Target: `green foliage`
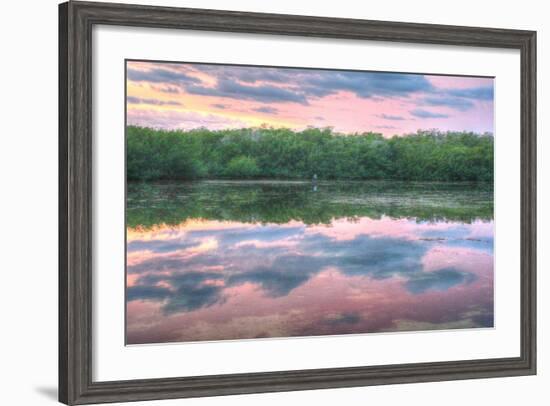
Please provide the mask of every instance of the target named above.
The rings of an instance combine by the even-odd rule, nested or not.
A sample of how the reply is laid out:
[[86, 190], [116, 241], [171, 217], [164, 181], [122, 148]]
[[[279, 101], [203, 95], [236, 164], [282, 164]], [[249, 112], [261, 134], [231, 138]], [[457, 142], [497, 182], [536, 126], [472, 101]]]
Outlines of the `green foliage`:
[[300, 132], [284, 129], [266, 128], [211, 131], [206, 129], [168, 131], [129, 126], [127, 130], [127, 180], [183, 180], [224, 178], [239, 179], [255, 178], [272, 179], [310, 179], [315, 174], [321, 179], [370, 180], [467, 181], [493, 181], [493, 156], [494, 138], [489, 134], [481, 135], [469, 132], [452, 132], [420, 131], [415, 134], [385, 138], [377, 133], [343, 134], [335, 133], [330, 129], [309, 128]]
[[127, 178], [144, 180], [163, 179], [193, 179], [207, 176], [207, 167], [199, 156], [204, 146], [197, 137], [186, 137], [177, 132], [170, 132], [158, 131], [147, 128], [128, 127], [127, 132]]
[[231, 159], [227, 165], [225, 173], [228, 177], [233, 178], [253, 178], [259, 174], [259, 169], [254, 158], [249, 157], [245, 156], [239, 156]]

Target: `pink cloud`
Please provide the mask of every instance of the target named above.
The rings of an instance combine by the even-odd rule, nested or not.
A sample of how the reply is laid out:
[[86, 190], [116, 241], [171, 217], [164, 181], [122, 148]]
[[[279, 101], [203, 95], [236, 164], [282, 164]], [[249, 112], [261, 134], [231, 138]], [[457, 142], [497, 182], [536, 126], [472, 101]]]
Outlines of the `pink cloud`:
[[[287, 127], [298, 130], [311, 126], [330, 126], [340, 132], [380, 132], [387, 136], [410, 133], [423, 129], [486, 132], [493, 132], [493, 101], [488, 99], [477, 99], [475, 91], [480, 88], [492, 89], [494, 81], [490, 78], [405, 74], [398, 74], [398, 80], [392, 80], [390, 73], [350, 72], [218, 65], [129, 62], [127, 67], [134, 73], [130, 76], [128, 96], [150, 100], [158, 96], [166, 104], [166, 93], [177, 93], [177, 103], [184, 99], [185, 111], [169, 105], [153, 110], [129, 109], [128, 120], [130, 124], [163, 128], [195, 128], [201, 126], [212, 129], [251, 127], [264, 123], [277, 127]], [[434, 118], [413, 116], [410, 112], [419, 109], [429, 111]], [[400, 117], [396, 121], [390, 117]]]

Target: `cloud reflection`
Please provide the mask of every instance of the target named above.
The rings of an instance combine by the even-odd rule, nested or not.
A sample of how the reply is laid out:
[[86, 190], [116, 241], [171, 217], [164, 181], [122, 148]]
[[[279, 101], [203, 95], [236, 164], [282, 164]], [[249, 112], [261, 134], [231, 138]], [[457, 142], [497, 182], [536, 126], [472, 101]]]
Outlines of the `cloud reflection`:
[[[136, 256], [128, 267], [129, 285], [127, 289], [128, 311], [128, 342], [133, 343], [303, 335], [336, 334], [395, 330], [400, 325], [404, 331], [428, 323], [445, 325], [454, 323], [475, 327], [492, 325], [492, 244], [492, 222], [456, 223], [431, 223], [383, 218], [377, 219], [334, 220], [328, 227], [307, 226], [297, 221], [285, 225], [232, 223], [217, 221], [203, 221], [204, 227], [189, 225], [157, 227], [149, 237], [135, 230], [128, 233], [128, 252], [143, 255], [141, 261]], [[135, 308], [147, 307], [153, 316], [148, 320], [149, 330], [143, 331], [143, 321]], [[251, 326], [251, 317], [258, 318]]]

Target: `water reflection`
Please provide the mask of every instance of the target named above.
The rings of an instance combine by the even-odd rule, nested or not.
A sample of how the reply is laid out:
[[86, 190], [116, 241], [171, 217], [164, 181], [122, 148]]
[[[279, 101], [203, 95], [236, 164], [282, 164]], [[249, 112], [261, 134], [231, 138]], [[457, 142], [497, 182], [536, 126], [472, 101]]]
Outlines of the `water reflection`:
[[399, 189], [378, 183], [349, 184], [319, 183], [317, 192], [308, 184], [247, 182], [231, 183], [200, 182], [192, 184], [130, 185], [128, 196], [127, 269], [127, 339], [130, 344], [143, 343], [338, 334], [493, 326], [493, 242], [492, 191], [478, 185], [415, 185]]

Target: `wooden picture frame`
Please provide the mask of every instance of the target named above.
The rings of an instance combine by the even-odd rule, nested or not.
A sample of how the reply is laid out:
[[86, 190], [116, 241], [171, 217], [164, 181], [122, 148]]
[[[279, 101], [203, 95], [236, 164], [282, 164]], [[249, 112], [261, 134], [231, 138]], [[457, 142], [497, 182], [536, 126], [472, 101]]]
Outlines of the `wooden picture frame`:
[[[82, 404], [285, 391], [480, 378], [527, 375], [536, 374], [536, 32], [528, 31], [314, 17], [99, 3], [70, 2], [59, 5], [59, 400], [66, 404]], [[269, 372], [122, 381], [93, 382], [92, 373], [92, 223], [92, 27], [97, 24], [108, 25], [302, 36], [412, 43], [518, 49], [521, 57], [521, 355], [516, 358], [484, 359], [392, 365]]]

